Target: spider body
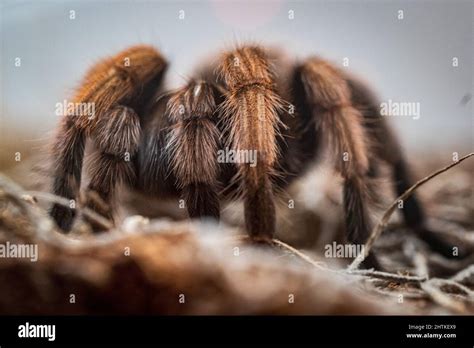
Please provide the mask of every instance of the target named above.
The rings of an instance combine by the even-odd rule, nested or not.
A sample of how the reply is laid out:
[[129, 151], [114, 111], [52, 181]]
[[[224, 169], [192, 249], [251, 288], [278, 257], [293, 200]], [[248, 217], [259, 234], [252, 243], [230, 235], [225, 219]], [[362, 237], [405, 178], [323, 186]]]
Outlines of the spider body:
[[[114, 191], [118, 185], [124, 184], [153, 196], [184, 198], [189, 216], [193, 218], [208, 217], [219, 219], [221, 200], [239, 197], [244, 201], [245, 228], [255, 241], [270, 240], [275, 232], [275, 195], [304, 173], [307, 168], [318, 159], [320, 148], [324, 145], [331, 151], [336, 169], [343, 178], [343, 202], [348, 241], [364, 244], [371, 227], [368, 210], [374, 190], [370, 179], [377, 176], [378, 161], [385, 161], [392, 169], [395, 190], [399, 195], [410, 186], [409, 174], [399, 146], [380, 114], [376, 100], [364, 86], [329, 63], [317, 57], [294, 63], [282, 58], [280, 54], [255, 45], [244, 45], [219, 56], [216, 62], [203, 68], [182, 88], [164, 93], [162, 83], [167, 64], [159, 52], [147, 46], [133, 47], [99, 63], [89, 71], [75, 98], [76, 102], [91, 102], [95, 104], [95, 118], [89, 119], [67, 115], [62, 119], [53, 145], [54, 173], [53, 193], [76, 200], [81, 183], [81, 174], [86, 138], [92, 143], [91, 165], [89, 171], [90, 182], [85, 191], [93, 193], [85, 205], [112, 219], [114, 206]], [[407, 225], [424, 236], [428, 235], [424, 226], [424, 215], [415, 197], [407, 199], [403, 212]], [[256, 163], [219, 163], [216, 153], [225, 148], [236, 152], [255, 151]], [[56, 204], [50, 212], [62, 230], [69, 230], [74, 217], [74, 210]], [[378, 267], [377, 260], [370, 255], [366, 265]], [[440, 250], [446, 250], [440, 241], [434, 240]]]

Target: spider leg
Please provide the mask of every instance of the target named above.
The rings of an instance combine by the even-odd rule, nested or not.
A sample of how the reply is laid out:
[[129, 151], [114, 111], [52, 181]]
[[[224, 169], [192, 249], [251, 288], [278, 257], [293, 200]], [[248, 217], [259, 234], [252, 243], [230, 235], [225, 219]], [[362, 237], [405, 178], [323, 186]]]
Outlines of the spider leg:
[[[275, 90], [275, 81], [267, 58], [264, 51], [256, 46], [244, 46], [225, 54], [222, 58], [219, 71], [223, 79], [223, 85], [227, 91], [224, 101], [221, 105], [221, 121], [228, 136], [226, 147], [233, 151], [240, 157], [236, 162], [237, 175], [244, 201], [245, 224], [248, 233], [255, 241], [272, 239], [275, 231], [275, 211], [273, 185], [271, 176], [277, 161], [278, 153], [277, 141], [279, 120], [279, 112], [282, 108], [282, 103]], [[252, 154], [257, 161], [248, 161]]]
[[52, 149], [54, 167], [53, 170], [53, 183], [52, 191], [57, 195], [69, 199], [72, 204], [68, 207], [58, 204], [54, 204], [50, 211], [50, 215], [56, 222], [61, 230], [67, 231], [71, 228], [75, 215], [75, 199], [80, 186], [82, 166], [85, 146], [85, 136], [84, 131], [76, 127], [71, 117], [65, 116], [61, 121], [56, 133]]
[[[343, 187], [343, 202], [344, 214], [347, 237], [350, 242], [361, 244], [365, 243], [371, 230], [371, 224], [367, 207], [370, 200], [368, 178], [370, 164], [368, 151], [369, 147], [368, 141], [363, 124], [363, 118], [360, 112], [351, 104], [351, 93], [346, 81], [340, 72], [328, 63], [318, 58], [311, 58], [296, 68], [296, 78], [300, 83], [304, 92], [304, 110], [309, 110], [315, 126], [334, 156], [336, 169], [340, 172], [344, 180]], [[365, 261], [364, 266], [381, 268], [374, 254], [369, 254]]]
[[[98, 212], [111, 220], [114, 206], [114, 199], [115, 187], [121, 184], [131, 185], [135, 182], [136, 176], [134, 164], [134, 160], [138, 147], [141, 133], [140, 124], [140, 119], [133, 109], [125, 106], [115, 106], [97, 122], [96, 126], [92, 134], [92, 138], [96, 149], [92, 154], [88, 168], [90, 180], [86, 193], [86, 206]], [[91, 221], [90, 221], [94, 228], [99, 228]]]
[[[412, 195], [403, 201], [403, 207], [402, 212], [406, 225], [417, 234], [419, 238], [426, 242], [432, 250], [448, 258], [465, 257], [464, 252], [460, 250], [457, 256], [453, 252], [454, 245], [443, 239], [440, 234], [432, 230], [427, 226], [425, 213], [422, 206], [419, 202], [416, 193], [412, 193]], [[412, 177], [408, 167], [408, 165], [404, 157], [400, 152], [396, 158], [389, 162], [392, 168], [393, 184], [397, 196], [401, 195], [413, 185]], [[458, 247], [458, 249], [462, 249], [462, 246]]]
[[[52, 193], [75, 201], [81, 185], [81, 176], [86, 138], [92, 136], [99, 151], [93, 155], [91, 174], [92, 174], [91, 188], [96, 189], [107, 199], [111, 192], [110, 171], [125, 167], [119, 174], [119, 179], [130, 176], [129, 164], [116, 163], [117, 154], [123, 150], [122, 143], [130, 143], [130, 139], [118, 139], [137, 134], [136, 129], [131, 131], [137, 123], [137, 118], [132, 108], [140, 114], [144, 112], [144, 107], [160, 84], [167, 64], [160, 54], [153, 48], [146, 46], [136, 46], [125, 50], [114, 56], [103, 60], [92, 67], [85, 76], [70, 103], [80, 108], [64, 115], [61, 121], [53, 143], [51, 156], [53, 160], [52, 174], [53, 178]], [[75, 214], [73, 206], [67, 207], [55, 204], [50, 211], [51, 216], [62, 230], [67, 231], [71, 228]]]
[[168, 101], [166, 113], [171, 125], [167, 134], [165, 154], [168, 158], [171, 171], [176, 179], [176, 184], [185, 201], [188, 213], [191, 218], [195, 218], [208, 216], [216, 219], [220, 218], [220, 209], [218, 193], [218, 182], [219, 168], [217, 157], [219, 146], [219, 133], [216, 123], [215, 115], [216, 109], [216, 90], [208, 83], [201, 81], [190, 81], [185, 87], [175, 92]]
[[[398, 140], [380, 114], [380, 109], [377, 100], [365, 86], [359, 81], [350, 78], [349, 82], [353, 96], [354, 103], [358, 104], [364, 115], [367, 133], [372, 139], [372, 147], [377, 157], [388, 163], [391, 168], [394, 190], [397, 196], [400, 196], [413, 185], [412, 175]], [[427, 228], [425, 212], [415, 192], [410, 195], [403, 203], [402, 215], [407, 226], [411, 229], [435, 251], [445, 256], [450, 258], [454, 257], [453, 252], [454, 245], [451, 245], [440, 237], [439, 234]], [[463, 256], [461, 251], [459, 256]]]

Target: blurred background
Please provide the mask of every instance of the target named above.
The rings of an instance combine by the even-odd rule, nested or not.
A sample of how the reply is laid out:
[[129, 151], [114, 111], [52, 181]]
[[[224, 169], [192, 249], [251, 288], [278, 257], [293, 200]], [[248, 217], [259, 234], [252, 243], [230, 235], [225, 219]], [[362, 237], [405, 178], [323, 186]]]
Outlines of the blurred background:
[[167, 77], [169, 87], [182, 84], [200, 62], [214, 52], [248, 40], [283, 47], [291, 56], [303, 58], [315, 53], [343, 67], [343, 60], [348, 57], [348, 69], [370, 83], [382, 101], [420, 102], [420, 118], [416, 120], [411, 117], [390, 117], [390, 122], [395, 127], [410, 160], [429, 154], [443, 157], [450, 162], [453, 152], [465, 153], [473, 147], [472, 91], [473, 59], [473, 1], [174, 1], [17, 1], [1, 0], [1, 97], [0, 170], [16, 165], [15, 152], [22, 152], [22, 160], [38, 151], [56, 125], [55, 104], [69, 97], [85, 72], [93, 63], [130, 45], [141, 43], [152, 44], [162, 50], [172, 64]]

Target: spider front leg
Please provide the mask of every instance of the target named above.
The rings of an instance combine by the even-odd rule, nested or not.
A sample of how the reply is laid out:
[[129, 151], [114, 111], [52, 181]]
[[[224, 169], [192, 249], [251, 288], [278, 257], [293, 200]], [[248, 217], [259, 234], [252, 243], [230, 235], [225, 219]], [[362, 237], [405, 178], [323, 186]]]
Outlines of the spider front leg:
[[[131, 185], [135, 180], [136, 174], [133, 162], [138, 148], [141, 133], [139, 117], [132, 108], [123, 106], [115, 106], [98, 121], [92, 134], [93, 142], [96, 148], [92, 155], [88, 167], [90, 179], [86, 194], [86, 207], [90, 208], [113, 221], [114, 199], [115, 187], [122, 184]], [[94, 228], [99, 228], [91, 221], [89, 221]]]
[[[226, 146], [237, 155], [237, 178], [244, 201], [245, 224], [248, 233], [256, 241], [270, 241], [275, 231], [275, 208], [273, 186], [271, 177], [278, 156], [277, 135], [278, 137], [279, 113], [282, 108], [282, 103], [275, 89], [275, 83], [268, 59], [264, 51], [256, 46], [244, 46], [224, 55], [219, 69], [226, 91], [225, 101], [221, 104], [221, 114], [224, 131], [228, 136]], [[249, 157], [254, 154], [255, 161], [241, 160]]]
[[[60, 122], [52, 148], [54, 168], [53, 169], [53, 185], [52, 189], [54, 193], [71, 201], [75, 200], [80, 187], [83, 158], [85, 146], [85, 134], [83, 130], [77, 128], [72, 117], [73, 116], [65, 116]], [[50, 210], [50, 215], [56, 222], [61, 230], [68, 231], [71, 227], [76, 214], [74, 208], [55, 203]]]
[[210, 84], [200, 81], [191, 81], [188, 85], [174, 93], [168, 101], [166, 115], [169, 119], [171, 126], [167, 134], [165, 155], [168, 156], [170, 169], [176, 178], [176, 184], [185, 201], [188, 213], [190, 218], [211, 217], [218, 220], [220, 216], [220, 209], [218, 193], [219, 184], [218, 180], [219, 168], [217, 159], [220, 135], [215, 120], [217, 91]]
[[[114, 185], [119, 181], [131, 181], [134, 175], [130, 163], [126, 162], [128, 152], [132, 157], [136, 149], [137, 137], [139, 137], [139, 123], [137, 114], [128, 106], [132, 106], [141, 113], [160, 84], [167, 65], [163, 57], [152, 47], [142, 45], [129, 48], [112, 57], [104, 59], [92, 67], [85, 76], [71, 101], [78, 110], [63, 116], [51, 149], [53, 185], [52, 190], [54, 194], [64, 197], [72, 201], [76, 200], [81, 184], [81, 175], [86, 137], [92, 137], [97, 149], [93, 156], [90, 167], [91, 181], [89, 189], [97, 192], [100, 199], [109, 205]], [[75, 214], [74, 207], [55, 204], [49, 213], [63, 231], [70, 230]], [[97, 210], [106, 210], [106, 215], [112, 215], [108, 209], [100, 209], [93, 201], [88, 201], [87, 205]]]
[[[343, 189], [343, 204], [347, 237], [350, 242], [362, 244], [367, 241], [371, 227], [367, 206], [370, 200], [368, 180], [369, 167], [368, 138], [363, 127], [363, 117], [357, 109], [352, 105], [350, 90], [345, 79], [339, 71], [326, 62], [318, 58], [314, 58], [309, 60], [296, 69], [296, 78], [301, 85], [304, 92], [304, 109], [308, 110], [319, 133], [323, 138], [334, 156], [336, 168], [341, 174], [344, 180]], [[369, 254], [364, 263], [366, 267], [381, 268], [374, 254]]]

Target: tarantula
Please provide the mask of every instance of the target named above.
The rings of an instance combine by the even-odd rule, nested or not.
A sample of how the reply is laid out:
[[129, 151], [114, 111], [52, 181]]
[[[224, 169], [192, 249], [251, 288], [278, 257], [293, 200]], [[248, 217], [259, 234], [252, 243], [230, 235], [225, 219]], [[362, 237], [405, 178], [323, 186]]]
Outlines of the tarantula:
[[[386, 162], [391, 168], [395, 190], [400, 195], [411, 185], [407, 166], [399, 146], [380, 114], [376, 100], [365, 86], [323, 59], [313, 57], [301, 62], [291, 62], [279, 52], [253, 45], [243, 45], [219, 56], [215, 62], [201, 68], [183, 88], [166, 92], [161, 85], [168, 64], [164, 57], [151, 46], [135, 46], [98, 63], [89, 71], [74, 97], [74, 101], [92, 103], [95, 107], [94, 117], [82, 117], [70, 113], [61, 119], [52, 149], [54, 164], [53, 193], [75, 201], [79, 191], [86, 139], [90, 139], [92, 147], [87, 192], [85, 205], [111, 219], [114, 205], [114, 192], [120, 183], [150, 195], [183, 198], [190, 218], [209, 217], [219, 219], [221, 200], [234, 198], [237, 192], [244, 201], [245, 229], [255, 241], [269, 240], [275, 232], [275, 195], [304, 173], [317, 159], [322, 144], [332, 152], [335, 167], [343, 178], [343, 209], [348, 241], [355, 243], [365, 243], [370, 229], [368, 207], [375, 194], [372, 179], [378, 176], [379, 161]], [[449, 248], [426, 229], [423, 211], [413, 194], [404, 204], [403, 214], [406, 224], [441, 252], [449, 254]], [[224, 147], [236, 151], [256, 151], [257, 163], [219, 163], [216, 153]], [[55, 204], [49, 212], [63, 231], [70, 230], [75, 214], [75, 209]], [[374, 255], [368, 255], [366, 266], [380, 267]]]

